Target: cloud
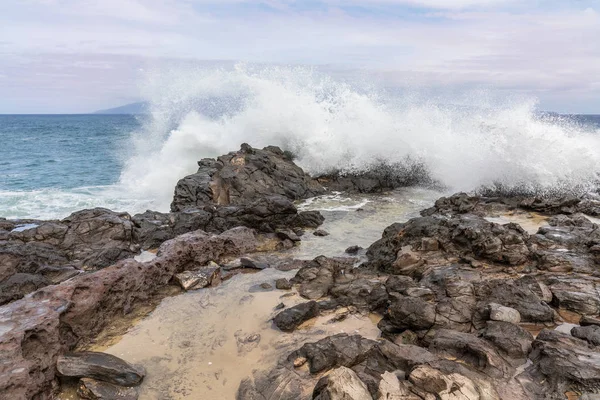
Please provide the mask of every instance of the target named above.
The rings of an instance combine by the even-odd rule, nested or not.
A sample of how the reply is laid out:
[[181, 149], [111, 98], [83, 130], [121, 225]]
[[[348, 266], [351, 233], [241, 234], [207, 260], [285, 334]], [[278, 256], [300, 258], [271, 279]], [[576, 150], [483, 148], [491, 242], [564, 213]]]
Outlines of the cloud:
[[[16, 70], [21, 79], [11, 83], [11, 90], [28, 97], [32, 85], [56, 89], [51, 77], [24, 79], [27, 74], [33, 76], [43, 68], [43, 57], [56, 64], [56, 69], [85, 80], [93, 76], [111, 77], [120, 96], [135, 96], [135, 86], [122, 83], [127, 79], [135, 79], [136, 71], [145, 64], [163, 63], [175, 60], [238, 60], [254, 62], [320, 65], [336, 71], [363, 70], [397, 85], [449, 86], [480, 85], [505, 90], [525, 92], [542, 97], [566, 93], [577, 93], [588, 98], [599, 97], [600, 43], [600, 16], [591, 0], [578, 2], [493, 0], [325, 0], [321, 1], [177, 0], [30, 0], [17, 3], [5, 2], [0, 5], [0, 74], [11, 78]], [[108, 99], [104, 89], [111, 86], [110, 80], [102, 79], [103, 88], [87, 85], [88, 91], [102, 93], [102, 99]], [[0, 91], [6, 90], [6, 82], [13, 80], [3, 78]], [[74, 84], [64, 80], [61, 88]]]

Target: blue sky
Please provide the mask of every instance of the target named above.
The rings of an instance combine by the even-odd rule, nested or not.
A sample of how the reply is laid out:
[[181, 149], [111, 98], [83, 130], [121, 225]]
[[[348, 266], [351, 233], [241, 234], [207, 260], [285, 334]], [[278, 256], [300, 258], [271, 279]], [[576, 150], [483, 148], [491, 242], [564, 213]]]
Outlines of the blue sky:
[[315, 66], [343, 76], [354, 73], [381, 81], [390, 86], [428, 92], [455, 92], [484, 89], [507, 96], [520, 95], [537, 98], [542, 109], [564, 112], [600, 113], [600, 0], [304, 0], [18, 0], [3, 0], [0, 4], [0, 113], [51, 113], [84, 112], [139, 100], [144, 71], [163, 68], [182, 62], [230, 66], [237, 61]]

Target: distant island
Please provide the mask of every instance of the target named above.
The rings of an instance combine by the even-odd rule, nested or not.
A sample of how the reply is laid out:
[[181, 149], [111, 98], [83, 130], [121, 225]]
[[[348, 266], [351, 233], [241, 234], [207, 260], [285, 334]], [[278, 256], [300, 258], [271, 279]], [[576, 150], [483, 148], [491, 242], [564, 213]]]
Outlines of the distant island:
[[148, 102], [135, 102], [118, 107], [102, 110], [96, 111], [92, 113], [94, 114], [148, 114]]

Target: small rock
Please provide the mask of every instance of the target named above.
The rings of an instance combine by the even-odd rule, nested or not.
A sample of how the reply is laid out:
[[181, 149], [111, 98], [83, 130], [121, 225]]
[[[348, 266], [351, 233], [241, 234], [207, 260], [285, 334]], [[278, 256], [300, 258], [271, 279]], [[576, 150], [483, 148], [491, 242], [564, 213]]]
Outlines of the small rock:
[[394, 340], [394, 343], [398, 345], [416, 345], [418, 342], [418, 338], [417, 334], [409, 330], [405, 330], [405, 331], [397, 335]]
[[144, 369], [140, 367], [132, 365], [117, 357], [109, 354], [98, 352], [80, 352], [76, 353], [67, 353], [58, 357], [57, 364], [57, 369], [60, 374], [67, 377], [90, 378], [123, 386], [132, 386], [140, 384], [145, 375]]
[[299, 228], [294, 228], [293, 230], [296, 235], [300, 237], [304, 235], [304, 233], [305, 233], [303, 229]]
[[285, 308], [285, 304], [284, 303], [280, 303], [276, 306], [275, 306], [274, 310], [280, 310]]
[[302, 366], [307, 362], [307, 358], [303, 357], [297, 357], [293, 362], [294, 367], [297, 368], [301, 367]]
[[275, 325], [282, 331], [290, 332], [297, 328], [301, 324], [306, 321], [317, 316], [319, 311], [318, 303], [314, 301], [309, 301], [311, 302], [302, 303], [287, 309], [279, 313], [274, 319]]
[[513, 308], [507, 307], [494, 303], [489, 303], [488, 307], [490, 315], [490, 319], [494, 321], [502, 321], [517, 324], [521, 321], [521, 317], [519, 311]]
[[323, 237], [328, 236], [329, 234], [327, 231], [320, 229], [316, 230], [313, 233], [314, 236]]
[[251, 259], [247, 258], [241, 258], [240, 260], [242, 267], [246, 268], [250, 268], [259, 270], [263, 270], [269, 268], [269, 265], [264, 263], [260, 263]]
[[301, 241], [300, 237], [294, 232], [290, 230], [279, 230], [276, 232], [278, 237], [283, 240], [289, 240], [293, 242], [297, 242]]
[[212, 263], [216, 266], [208, 266], [196, 271], [185, 271], [174, 276], [175, 281], [185, 290], [194, 290], [204, 288], [209, 286], [220, 279], [221, 271], [220, 267], [216, 264]]
[[269, 290], [273, 288], [274, 287], [270, 284], [266, 282], [262, 283], [261, 282], [260, 286], [262, 289]]
[[132, 387], [124, 387], [88, 378], [82, 378], [80, 381], [77, 393], [81, 398], [93, 400], [110, 400], [114, 399], [127, 400], [137, 400], [139, 395], [138, 388]]
[[275, 283], [276, 288], [280, 290], [288, 290], [292, 289], [292, 285], [288, 280], [284, 278], [279, 278], [281, 279], [277, 279]]
[[345, 253], [350, 254], [356, 254], [363, 248], [357, 245], [356, 245], [348, 247], [345, 251]]

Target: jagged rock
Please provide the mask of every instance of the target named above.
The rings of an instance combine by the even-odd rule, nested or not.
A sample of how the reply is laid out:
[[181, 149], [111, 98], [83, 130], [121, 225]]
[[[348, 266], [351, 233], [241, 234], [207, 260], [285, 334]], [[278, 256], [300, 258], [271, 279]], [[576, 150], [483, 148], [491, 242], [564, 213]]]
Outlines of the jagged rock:
[[323, 237], [331, 235], [326, 231], [321, 229], [318, 229], [313, 232], [313, 233], [314, 236]]
[[509, 367], [491, 344], [471, 334], [443, 329], [436, 331], [430, 346], [430, 350], [439, 354], [455, 357], [494, 378], [499, 378], [506, 377], [509, 371]]
[[172, 212], [193, 208], [201, 208], [207, 205], [236, 205], [247, 204], [267, 196], [275, 195], [284, 196], [291, 200], [308, 198], [324, 193], [324, 188], [306, 174], [300, 167], [296, 166], [282, 150], [273, 146], [266, 147], [262, 150], [253, 148], [244, 143], [239, 152], [233, 152], [219, 157], [215, 160], [205, 159], [198, 162], [199, 170], [194, 174], [181, 179], [177, 184], [171, 208]]
[[78, 353], [68, 353], [57, 358], [57, 370], [62, 376], [82, 378], [89, 378], [122, 386], [135, 386], [140, 384], [145, 375], [144, 369], [138, 366], [134, 366], [119, 358], [110, 354], [95, 352], [82, 352]]
[[93, 400], [138, 400], [139, 392], [136, 387], [127, 387], [119, 386], [109, 383], [87, 378], [82, 378], [79, 382], [78, 390], [77, 393], [81, 398]]
[[486, 327], [482, 333], [482, 337], [492, 343], [505, 354], [512, 358], [519, 359], [526, 359], [531, 350], [531, 345], [534, 339], [532, 335], [527, 331], [519, 326], [509, 322], [499, 321], [486, 321]]
[[600, 297], [598, 296], [600, 285], [600, 281], [596, 278], [582, 276], [570, 275], [571, 276], [551, 277], [545, 280], [554, 297], [552, 302], [558, 307], [587, 316], [595, 316], [600, 314]]
[[489, 313], [491, 321], [500, 321], [509, 322], [513, 324], [517, 324], [521, 321], [521, 316], [517, 310], [513, 308], [507, 307], [494, 303], [489, 303], [488, 308]]
[[413, 186], [417, 184], [432, 184], [433, 182], [429, 175], [427, 169], [423, 164], [414, 162], [396, 163], [391, 164], [383, 162], [375, 162], [369, 166], [363, 168], [361, 172], [351, 173], [344, 173], [336, 172], [316, 177], [318, 182], [325, 186], [331, 191], [338, 191], [360, 193], [379, 193], [392, 190], [400, 187]]
[[559, 332], [543, 329], [533, 343], [533, 350], [530, 357], [534, 364], [534, 368], [549, 379], [553, 390], [559, 393], [563, 393], [569, 388], [575, 387], [595, 389], [597, 391], [600, 387], [600, 353], [596, 352], [590, 348], [587, 342]]
[[394, 327], [401, 329], [424, 330], [431, 328], [435, 322], [436, 316], [436, 306], [419, 298], [407, 297], [400, 297], [392, 301], [388, 311], [387, 317]]
[[263, 270], [269, 268], [269, 265], [265, 263], [258, 262], [249, 258], [241, 258], [240, 261], [241, 265], [243, 268], [247, 268], [259, 270]]
[[317, 316], [319, 312], [319, 307], [316, 301], [309, 301], [311, 302], [302, 303], [284, 310], [277, 315], [274, 319], [274, 322], [277, 327], [283, 331], [290, 332], [296, 329], [299, 325], [308, 320]]
[[386, 371], [382, 376], [382, 380], [380, 381], [376, 399], [379, 400], [422, 400], [422, 398], [410, 390], [412, 384], [407, 381], [400, 381], [395, 374]]
[[582, 326], [599, 326], [600, 328], [600, 318], [593, 317], [587, 316], [583, 316], [585, 317], [582, 317], [579, 323]]
[[345, 251], [345, 253], [350, 254], [357, 254], [363, 248], [357, 245], [356, 245], [348, 247]]
[[174, 212], [166, 214], [149, 211], [134, 215], [133, 220], [135, 224], [135, 239], [144, 249], [155, 248], [161, 243], [178, 235], [192, 231], [199, 230], [215, 233], [219, 233], [237, 226], [244, 226], [268, 233], [279, 231], [281, 235], [285, 233], [285, 238], [294, 242], [300, 239], [290, 229], [300, 227], [315, 228], [321, 225], [325, 218], [317, 211], [309, 211], [299, 212], [291, 200], [281, 196], [268, 196], [257, 199], [247, 204], [223, 206], [206, 206], [200, 209], [191, 208], [180, 212]]
[[204, 288], [212, 285], [220, 280], [221, 273], [221, 269], [219, 265], [213, 262], [210, 263], [210, 264], [198, 270], [192, 271], [185, 271], [174, 276], [174, 280], [186, 291]]
[[373, 400], [366, 386], [359, 378], [354, 371], [345, 367], [338, 367], [319, 381], [315, 387], [312, 397], [315, 400]]
[[282, 290], [290, 290], [292, 289], [292, 285], [288, 280], [284, 278], [279, 278], [281, 279], [277, 279], [275, 283], [277, 289]]
[[366, 355], [377, 342], [364, 338], [359, 335], [350, 336], [346, 334], [338, 334], [326, 338], [314, 343], [306, 343], [298, 350], [290, 354], [287, 359], [290, 363], [299, 358], [304, 358], [308, 360], [310, 372], [314, 374], [334, 368], [342, 366], [351, 367], [365, 360]]
[[549, 322], [553, 321], [554, 315], [552, 308], [545, 303], [532, 288], [529, 281], [525, 280], [512, 280], [495, 279], [486, 281], [479, 282], [474, 285], [475, 293], [478, 300], [487, 304], [491, 302], [497, 303], [504, 306], [516, 309], [520, 314], [522, 320], [528, 322]]
[[313, 300], [319, 299], [327, 295], [333, 286], [335, 281], [335, 277], [341, 276], [343, 271], [350, 266], [352, 266], [353, 260], [349, 259], [341, 260], [328, 258], [323, 256], [319, 256], [301, 268], [291, 282], [300, 285], [298, 291], [302, 297]]

